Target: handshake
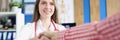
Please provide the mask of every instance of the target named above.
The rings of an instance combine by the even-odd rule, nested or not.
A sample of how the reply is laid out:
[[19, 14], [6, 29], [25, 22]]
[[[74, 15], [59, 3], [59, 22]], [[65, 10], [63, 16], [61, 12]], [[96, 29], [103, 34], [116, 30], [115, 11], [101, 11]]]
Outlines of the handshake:
[[120, 13], [116, 13], [116, 15], [114, 15], [110, 17], [109, 17], [104, 20], [100, 22], [97, 21], [92, 23], [82, 25], [76, 26], [66, 30], [59, 32], [49, 32], [51, 31], [40, 33], [39, 36], [36, 37], [31, 39], [32, 40], [58, 40], [59, 37], [59, 40], [61, 39], [74, 40], [79, 40], [77, 39], [84, 40], [120, 40]]
[[39, 36], [36, 37], [29, 40], [57, 40], [57, 32], [42, 32], [44, 33], [40, 33]]

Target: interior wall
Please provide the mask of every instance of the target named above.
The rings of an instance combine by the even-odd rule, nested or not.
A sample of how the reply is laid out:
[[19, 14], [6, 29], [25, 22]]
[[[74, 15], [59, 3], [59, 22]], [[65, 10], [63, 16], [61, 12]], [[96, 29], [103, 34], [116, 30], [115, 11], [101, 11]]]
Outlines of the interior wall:
[[109, 16], [117, 12], [120, 12], [120, 0], [107, 0], [107, 16]]
[[76, 25], [83, 24], [84, 23], [83, 16], [84, 16], [83, 11], [83, 0], [74, 0], [74, 9], [75, 21]]
[[[105, 17], [106, 18], [108, 16], [110, 16], [115, 13], [120, 11], [120, 0], [89, 0], [90, 2], [90, 22], [99, 21], [104, 20]], [[84, 8], [83, 10], [84, 6], [83, 8], [84, 3], [83, 5], [83, 0], [74, 0], [74, 7], [75, 21], [77, 25], [79, 25], [84, 23]], [[103, 7], [104, 7], [104, 8], [103, 9]], [[104, 17], [104, 18], [103, 18], [103, 17]]]
[[[84, 14], [83, 10], [84, 12], [83, 5], [83, 0], [74, 0], [74, 11], [75, 17], [75, 21], [77, 25], [84, 24]], [[90, 0], [90, 21], [92, 22], [96, 21], [100, 21], [100, 9], [99, 0]]]
[[98, 21], [100, 21], [100, 9], [99, 0], [90, 0], [90, 13], [91, 17], [90, 15], [91, 21], [91, 22]]

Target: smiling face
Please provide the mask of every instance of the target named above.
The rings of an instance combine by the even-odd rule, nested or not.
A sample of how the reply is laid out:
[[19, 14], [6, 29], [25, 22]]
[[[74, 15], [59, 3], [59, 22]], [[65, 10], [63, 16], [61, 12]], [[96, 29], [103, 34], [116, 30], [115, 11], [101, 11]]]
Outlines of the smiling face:
[[40, 0], [39, 5], [38, 9], [39, 8], [40, 17], [47, 18], [51, 18], [52, 14], [53, 15], [55, 8], [53, 1], [54, 0]]
[[33, 18], [32, 22], [35, 22], [42, 18], [50, 18], [56, 22], [57, 24], [58, 22], [57, 11], [59, 10], [56, 9], [55, 0], [36, 0], [36, 4], [35, 5]]

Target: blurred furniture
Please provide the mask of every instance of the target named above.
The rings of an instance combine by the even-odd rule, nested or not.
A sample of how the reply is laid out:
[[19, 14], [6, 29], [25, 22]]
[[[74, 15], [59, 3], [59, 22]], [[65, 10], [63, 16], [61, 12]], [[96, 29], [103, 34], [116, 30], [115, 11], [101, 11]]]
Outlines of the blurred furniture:
[[0, 40], [14, 40], [16, 36], [16, 30], [10, 29], [8, 30], [0, 30]]
[[5, 30], [3, 29], [4, 28], [0, 29], [0, 40], [11, 40], [15, 39], [16, 34], [19, 33], [20, 28], [24, 25], [24, 15], [22, 13], [18, 12], [0, 12], [0, 17], [9, 17], [10, 15], [10, 18], [16, 19], [11, 21], [14, 21], [11, 23], [15, 23], [14, 27], [13, 28], [9, 28]]

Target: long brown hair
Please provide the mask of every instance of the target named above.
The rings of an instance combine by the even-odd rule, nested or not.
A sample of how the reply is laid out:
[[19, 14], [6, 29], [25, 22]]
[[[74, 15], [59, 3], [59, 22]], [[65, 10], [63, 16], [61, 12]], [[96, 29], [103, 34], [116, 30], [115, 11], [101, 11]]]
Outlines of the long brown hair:
[[[32, 22], [35, 22], [39, 20], [40, 18], [39, 7], [38, 9], [40, 0], [36, 0], [36, 4], [35, 5], [33, 18]], [[57, 11], [55, 3], [55, 1], [53, 0], [54, 2], [55, 10], [52, 16], [51, 15], [51, 19], [55, 21], [55, 23], [58, 23], [57, 15]]]

